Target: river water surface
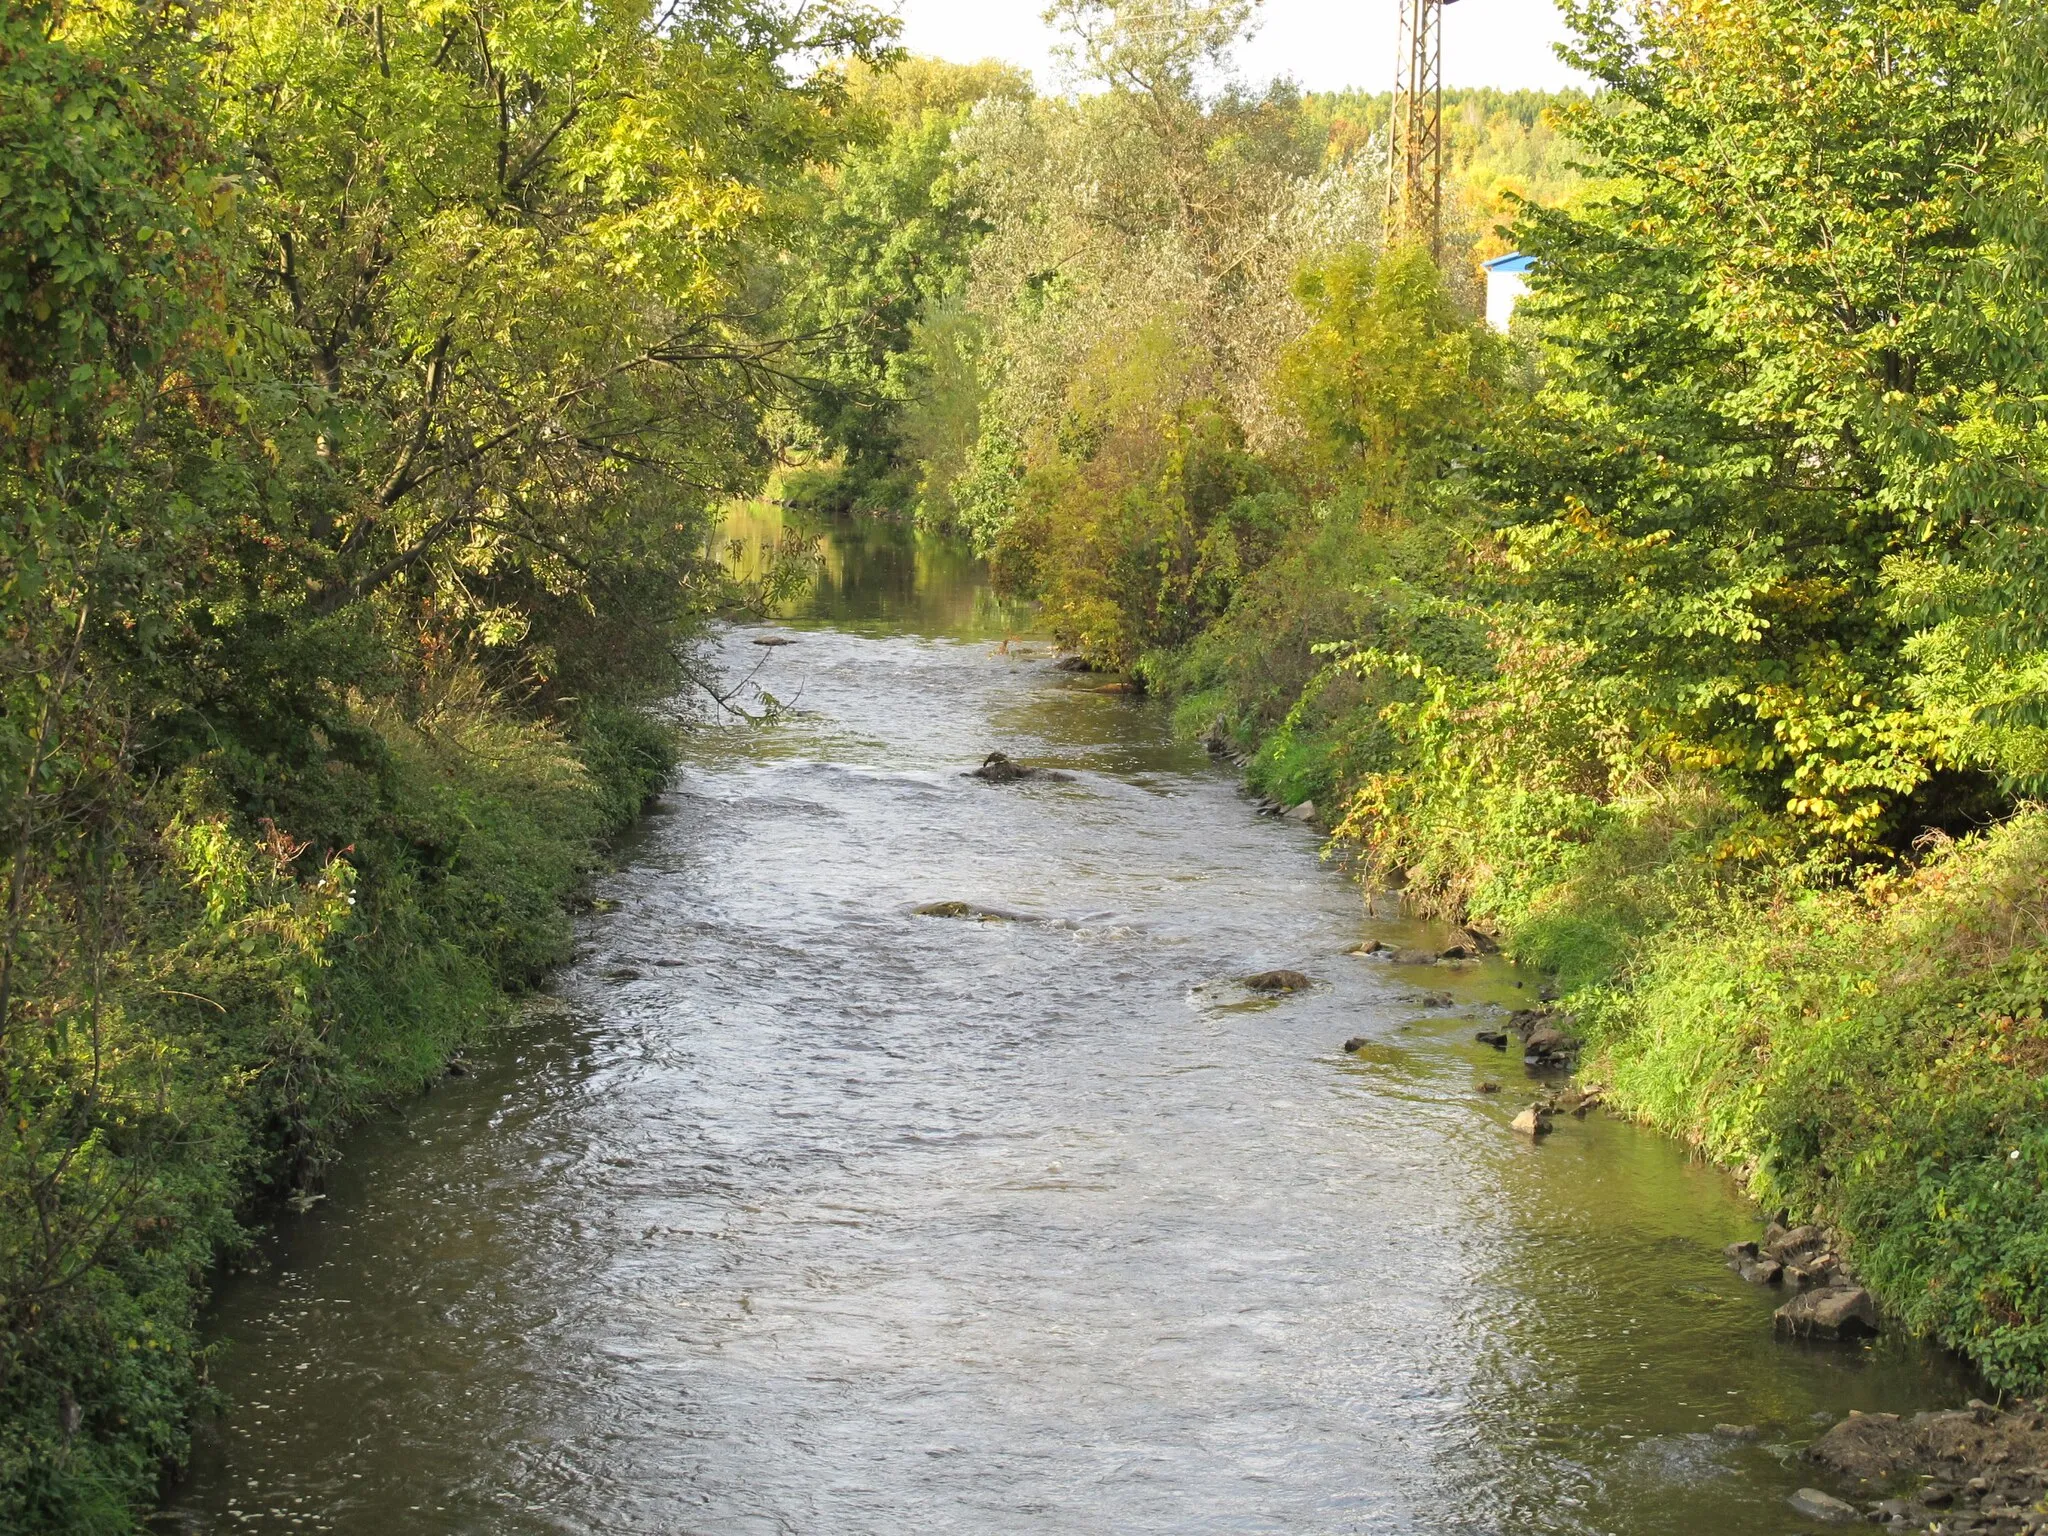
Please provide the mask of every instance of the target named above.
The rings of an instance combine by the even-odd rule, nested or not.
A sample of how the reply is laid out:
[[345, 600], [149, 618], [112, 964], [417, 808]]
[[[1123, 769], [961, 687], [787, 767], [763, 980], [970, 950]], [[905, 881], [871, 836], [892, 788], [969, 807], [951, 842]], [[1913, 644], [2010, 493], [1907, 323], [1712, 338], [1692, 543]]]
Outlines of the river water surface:
[[[777, 722], [707, 727], [584, 925], [582, 957], [477, 1066], [362, 1133], [318, 1208], [292, 1220], [218, 1299], [225, 1413], [175, 1504], [199, 1530], [408, 1533], [1302, 1533], [1790, 1533], [1797, 1447], [1846, 1410], [1954, 1405], [1970, 1385], [1937, 1355], [1901, 1344], [1814, 1350], [1772, 1340], [1769, 1296], [1740, 1284], [1718, 1253], [1758, 1221], [1724, 1178], [1647, 1133], [1597, 1115], [1530, 1146], [1506, 1127], [1530, 1093], [1524, 1070], [1471, 1035], [1529, 992], [1506, 965], [1402, 972], [1349, 953], [1367, 936], [1412, 941], [1428, 931], [1373, 919], [1306, 829], [1261, 818], [1199, 750], [1172, 741], [1162, 710], [1056, 671], [958, 553], [871, 527], [835, 534], [821, 589], [786, 620], [724, 631], [715, 658], [787, 707]], [[992, 748], [1071, 771], [1073, 781], [994, 787], [961, 775]], [[1255, 1001], [1234, 978], [1283, 965], [1316, 978], [1308, 993]], [[1033, 921], [960, 921], [912, 914], [945, 899], [1010, 910]]]

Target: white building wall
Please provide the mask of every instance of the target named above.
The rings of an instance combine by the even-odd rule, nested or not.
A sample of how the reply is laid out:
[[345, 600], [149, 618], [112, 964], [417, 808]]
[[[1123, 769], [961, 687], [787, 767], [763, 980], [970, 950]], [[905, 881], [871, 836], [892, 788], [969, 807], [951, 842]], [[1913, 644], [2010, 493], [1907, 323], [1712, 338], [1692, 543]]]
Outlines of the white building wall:
[[1487, 273], [1486, 316], [1488, 324], [1497, 331], [1504, 334], [1509, 330], [1515, 306], [1520, 297], [1530, 290], [1524, 274], [1495, 271]]

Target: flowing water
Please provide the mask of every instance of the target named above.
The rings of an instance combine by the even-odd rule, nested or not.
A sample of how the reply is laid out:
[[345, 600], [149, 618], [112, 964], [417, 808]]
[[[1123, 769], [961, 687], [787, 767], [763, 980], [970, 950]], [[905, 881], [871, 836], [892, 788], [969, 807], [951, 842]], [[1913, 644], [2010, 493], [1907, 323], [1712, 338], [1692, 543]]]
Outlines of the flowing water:
[[[706, 729], [584, 924], [582, 957], [477, 1066], [362, 1132], [320, 1206], [288, 1223], [216, 1306], [227, 1410], [175, 1504], [199, 1530], [408, 1533], [1306, 1533], [1793, 1532], [1798, 1446], [1844, 1411], [1958, 1403], [1970, 1384], [1936, 1354], [1905, 1345], [1797, 1348], [1770, 1337], [1772, 1299], [1726, 1272], [1718, 1249], [1758, 1224], [1725, 1178], [1648, 1133], [1596, 1115], [1531, 1146], [1506, 1125], [1531, 1092], [1522, 1068], [1471, 1037], [1530, 990], [1506, 965], [1400, 971], [1350, 953], [1367, 936], [1412, 941], [1428, 931], [1372, 918], [1306, 829], [1261, 818], [1200, 751], [1172, 741], [1162, 710], [1058, 671], [956, 552], [871, 526], [836, 534], [819, 590], [787, 620], [724, 632], [718, 659], [786, 707], [779, 720]], [[991, 748], [1071, 771], [1072, 781], [993, 786], [961, 775]], [[1235, 979], [1272, 966], [1307, 971], [1313, 991], [1257, 1001]], [[945, 899], [984, 904], [1030, 920], [962, 921], [912, 913]]]

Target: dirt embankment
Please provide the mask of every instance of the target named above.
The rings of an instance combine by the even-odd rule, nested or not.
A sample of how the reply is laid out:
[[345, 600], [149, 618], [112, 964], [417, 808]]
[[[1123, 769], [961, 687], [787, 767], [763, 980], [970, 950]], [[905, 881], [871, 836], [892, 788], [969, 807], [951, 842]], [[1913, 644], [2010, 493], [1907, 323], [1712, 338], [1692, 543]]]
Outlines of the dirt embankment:
[[1811, 1445], [1806, 1454], [1812, 1461], [1854, 1485], [1865, 1517], [1899, 1529], [1932, 1530], [1946, 1536], [2011, 1536], [2048, 1531], [2044, 1497], [2048, 1497], [2048, 1413], [2043, 1402], [2016, 1401], [2003, 1408], [1976, 1401], [1963, 1409], [1904, 1417], [1893, 1414], [1853, 1414]]

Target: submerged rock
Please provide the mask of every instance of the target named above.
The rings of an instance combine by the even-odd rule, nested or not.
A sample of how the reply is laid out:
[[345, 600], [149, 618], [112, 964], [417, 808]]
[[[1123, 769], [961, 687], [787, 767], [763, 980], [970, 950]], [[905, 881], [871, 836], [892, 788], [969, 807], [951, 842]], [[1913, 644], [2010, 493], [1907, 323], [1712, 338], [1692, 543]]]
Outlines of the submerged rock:
[[1774, 1327], [1781, 1333], [1797, 1338], [1828, 1340], [1846, 1340], [1878, 1334], [1880, 1325], [1876, 1306], [1868, 1291], [1856, 1285], [1806, 1291], [1779, 1308], [1774, 1315]]
[[1478, 1084], [1477, 1091], [1483, 1095], [1497, 1094], [1502, 1090], [1499, 1083], [1488, 1080]]
[[1438, 955], [1432, 951], [1410, 948], [1394, 949], [1389, 957], [1392, 964], [1416, 966], [1434, 965], [1438, 963]]
[[1250, 990], [1268, 993], [1292, 992], [1309, 988], [1312, 984], [1311, 978], [1299, 971], [1284, 969], [1277, 969], [1243, 977], [1242, 984]]
[[1372, 1044], [1369, 1037], [1358, 1036], [1345, 1040], [1343, 1050], [1347, 1053], [1354, 1053]]
[[1790, 1502], [1803, 1516], [1831, 1523], [1848, 1523], [1862, 1520], [1862, 1513], [1847, 1502], [1817, 1489], [1803, 1488], [1791, 1496]]
[[1841, 1475], [1875, 1482], [1911, 1472], [1934, 1479], [1915, 1494], [1916, 1503], [1929, 1508], [1945, 1508], [1959, 1497], [1959, 1488], [2001, 1504], [2033, 1503], [2048, 1489], [2048, 1413], [2022, 1400], [2006, 1411], [1973, 1401], [1969, 1408], [1918, 1414], [1907, 1420], [1890, 1413], [1853, 1414], [1823, 1435], [1805, 1453], [1811, 1461]]
[[1556, 1108], [1577, 1118], [1583, 1118], [1603, 1102], [1604, 1089], [1600, 1085], [1569, 1085], [1556, 1095]]
[[1056, 782], [1072, 781], [1072, 775], [1058, 770], [1019, 764], [1000, 751], [990, 752], [977, 769], [967, 771], [965, 776], [975, 777], [991, 783], [1010, 783], [1029, 779]]
[[927, 904], [911, 909], [914, 916], [998, 922], [1041, 922], [1046, 920], [1027, 915], [955, 900]]

